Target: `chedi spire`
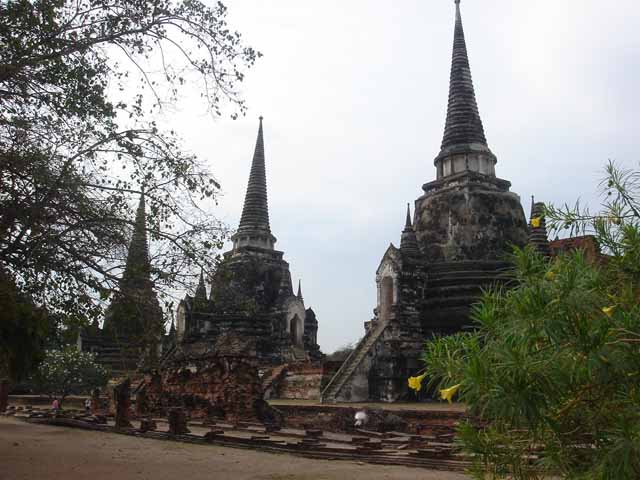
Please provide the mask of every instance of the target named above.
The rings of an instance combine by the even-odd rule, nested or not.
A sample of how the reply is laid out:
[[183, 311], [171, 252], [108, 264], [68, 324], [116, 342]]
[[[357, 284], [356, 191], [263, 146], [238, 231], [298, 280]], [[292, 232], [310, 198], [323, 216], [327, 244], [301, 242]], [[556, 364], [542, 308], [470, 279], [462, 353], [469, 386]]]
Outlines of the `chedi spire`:
[[261, 115], [253, 158], [241, 217], [237, 233], [232, 238], [234, 245], [234, 250], [241, 247], [254, 247], [273, 250], [276, 239], [271, 233], [269, 219], [265, 160], [263, 130], [263, 119]]
[[400, 251], [405, 254], [411, 256], [418, 256], [420, 252], [418, 245], [416, 234], [412, 224], [410, 212], [410, 206], [411, 205], [407, 204], [407, 209], [405, 223], [405, 227], [403, 231], [401, 236]]
[[460, 9], [460, 1], [456, 0], [456, 15], [452, 56], [447, 114], [441, 147], [441, 151], [435, 161], [438, 178], [465, 171], [473, 171], [493, 176], [496, 159], [488, 147], [482, 122], [476, 100]]

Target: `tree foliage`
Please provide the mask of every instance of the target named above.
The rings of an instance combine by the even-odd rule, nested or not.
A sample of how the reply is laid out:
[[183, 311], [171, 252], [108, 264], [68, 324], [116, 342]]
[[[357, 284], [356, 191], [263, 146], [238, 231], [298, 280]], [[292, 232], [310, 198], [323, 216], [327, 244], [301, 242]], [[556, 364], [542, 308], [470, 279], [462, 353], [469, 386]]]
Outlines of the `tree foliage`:
[[82, 352], [73, 347], [68, 347], [62, 350], [47, 350], [32, 379], [33, 383], [40, 393], [44, 393], [50, 396], [57, 396], [62, 399], [71, 394], [87, 394], [96, 388], [101, 388], [105, 386], [109, 377], [107, 370], [95, 362], [95, 357], [92, 353]]
[[177, 133], [161, 129], [153, 115], [176, 102], [182, 89], [200, 90], [203, 102], [214, 116], [222, 113], [228, 104], [234, 117], [246, 109], [236, 90], [259, 53], [243, 44], [240, 35], [226, 24], [226, 8], [220, 1], [210, 8], [195, 0], [112, 0], [18, 0], [0, 3], [0, 200], [0, 261], [20, 290], [51, 311], [77, 318], [100, 314], [102, 301], [107, 300], [117, 286], [134, 220], [133, 208], [143, 190], [147, 201], [149, 235], [153, 245], [153, 279], [158, 287], [167, 291], [181, 282], [190, 283], [193, 264], [210, 267], [224, 230], [218, 222], [199, 209], [198, 202], [215, 197], [219, 185], [196, 157], [182, 149]]
[[36, 307], [30, 299], [20, 293], [11, 278], [0, 267], [0, 381], [6, 379], [15, 382], [24, 378], [42, 357], [49, 328], [48, 316], [42, 309]]
[[473, 312], [477, 331], [436, 340], [425, 347], [424, 361], [432, 382], [442, 387], [460, 383], [460, 400], [467, 402], [474, 419], [460, 427], [460, 437], [464, 448], [476, 457], [475, 475], [481, 478], [544, 478], [555, 475], [565, 478], [596, 479], [640, 479], [640, 293], [640, 216], [637, 212], [635, 192], [640, 178], [636, 172], [625, 172], [610, 164], [604, 184], [605, 210], [595, 216], [579, 209], [570, 215], [566, 209], [547, 208], [547, 222], [558, 227], [580, 228], [582, 232], [592, 232], [612, 255], [599, 262], [587, 261], [580, 250], [547, 260], [530, 250], [516, 250], [514, 257], [518, 287], [511, 289], [499, 289], [487, 292]]

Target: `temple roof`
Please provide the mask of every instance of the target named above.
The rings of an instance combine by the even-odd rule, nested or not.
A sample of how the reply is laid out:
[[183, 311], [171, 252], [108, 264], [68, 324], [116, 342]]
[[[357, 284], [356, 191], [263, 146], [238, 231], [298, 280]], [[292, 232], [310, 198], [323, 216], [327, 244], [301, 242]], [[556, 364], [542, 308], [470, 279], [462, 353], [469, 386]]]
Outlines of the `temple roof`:
[[487, 145], [486, 139], [475, 96], [463, 27], [460, 9], [460, 0], [456, 0], [456, 20], [455, 24], [448, 107], [443, 139], [441, 147], [443, 151], [457, 146], [473, 144]]
[[243, 209], [238, 231], [251, 230], [258, 230], [270, 232], [267, 193], [266, 173], [263, 134], [262, 117], [259, 117], [260, 122], [257, 139], [250, 174]]

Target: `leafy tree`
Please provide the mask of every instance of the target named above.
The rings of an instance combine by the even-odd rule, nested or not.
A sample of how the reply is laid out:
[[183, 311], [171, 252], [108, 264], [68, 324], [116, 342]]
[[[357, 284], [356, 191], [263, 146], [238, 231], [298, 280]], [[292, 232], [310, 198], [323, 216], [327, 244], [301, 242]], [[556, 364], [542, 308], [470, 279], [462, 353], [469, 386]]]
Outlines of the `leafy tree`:
[[175, 131], [163, 131], [154, 120], [156, 114], [177, 101], [182, 88], [197, 89], [211, 114], [220, 116], [229, 105], [233, 118], [246, 110], [236, 88], [260, 53], [242, 44], [240, 34], [230, 29], [225, 20], [227, 9], [220, 1], [210, 8], [195, 0], [72, 0], [17, 0], [0, 3], [0, 213], [0, 263], [20, 291], [53, 313], [60, 312], [70, 319], [97, 316], [117, 285], [134, 221], [134, 206], [144, 190], [147, 204], [149, 237], [154, 245], [152, 276], [158, 288], [165, 292], [181, 283], [192, 283], [193, 265], [211, 267], [225, 229], [199, 208], [198, 202], [215, 197], [219, 185], [194, 156], [182, 150]]
[[19, 292], [11, 278], [0, 268], [0, 413], [7, 407], [9, 391], [12, 385], [25, 377], [42, 357], [49, 328], [49, 323], [45, 310], [36, 307], [30, 299]]
[[92, 389], [105, 387], [109, 377], [107, 370], [96, 362], [93, 353], [81, 352], [73, 347], [68, 347], [62, 350], [47, 350], [43, 360], [39, 365], [32, 379], [33, 383], [41, 393], [46, 393], [51, 397], [56, 396], [62, 399], [71, 394], [89, 393]]
[[547, 478], [551, 476], [585, 479], [640, 479], [640, 265], [640, 218], [637, 193], [640, 182], [639, 172], [625, 171], [610, 163], [603, 186], [604, 212], [593, 214], [578, 207], [547, 208], [547, 223], [556, 228], [593, 233], [610, 255], [599, 261], [587, 261], [580, 250], [548, 260], [528, 249], [515, 251], [514, 258], [518, 287], [487, 292], [474, 311], [477, 331], [434, 340], [426, 346], [424, 357], [426, 371], [432, 382], [442, 388], [459, 385], [459, 398], [468, 404], [474, 419], [460, 426], [460, 438], [464, 449], [475, 455], [475, 478]]

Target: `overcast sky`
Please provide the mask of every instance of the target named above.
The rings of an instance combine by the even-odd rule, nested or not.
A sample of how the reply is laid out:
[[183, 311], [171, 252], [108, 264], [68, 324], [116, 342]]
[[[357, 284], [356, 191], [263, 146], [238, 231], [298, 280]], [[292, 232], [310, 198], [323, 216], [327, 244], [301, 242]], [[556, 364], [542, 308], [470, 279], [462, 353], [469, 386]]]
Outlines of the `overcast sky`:
[[[319, 320], [319, 342], [325, 353], [360, 338], [376, 304], [375, 271], [390, 241], [399, 246], [406, 205], [422, 195], [421, 185], [436, 178], [433, 160], [439, 151], [445, 119], [455, 11], [453, 0], [273, 0], [227, 0], [230, 26], [244, 34], [245, 41], [265, 54], [248, 74], [241, 90], [250, 110], [244, 119], [212, 119], [194, 99], [185, 99], [171, 119], [190, 150], [202, 157], [223, 187], [223, 197], [211, 213], [235, 228], [238, 224], [256, 137], [259, 115], [263, 115], [271, 228], [290, 266], [294, 283], [301, 279], [306, 305], [313, 308]], [[461, 9], [477, 98], [489, 146], [498, 157], [497, 176], [512, 181], [512, 190], [520, 195], [527, 215], [532, 194], [544, 202], [573, 203], [579, 197], [597, 207], [597, 183], [608, 158], [628, 167], [637, 166], [637, 115], [640, 110], [640, 5], [636, 1], [554, 0], [462, 0]]]

